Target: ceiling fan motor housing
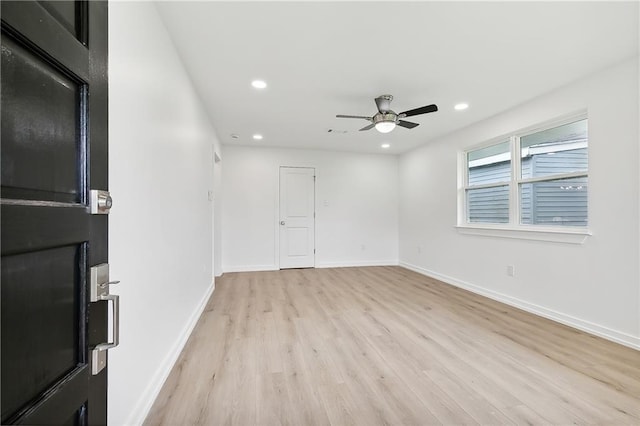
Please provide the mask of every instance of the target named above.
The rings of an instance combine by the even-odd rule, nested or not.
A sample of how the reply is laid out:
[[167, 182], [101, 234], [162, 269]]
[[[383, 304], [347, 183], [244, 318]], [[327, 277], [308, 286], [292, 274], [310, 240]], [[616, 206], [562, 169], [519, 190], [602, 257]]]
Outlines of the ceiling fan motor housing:
[[390, 108], [390, 104], [393, 99], [393, 95], [382, 95], [374, 99], [378, 108], [378, 111], [383, 114], [389, 112], [391, 112]]
[[376, 124], [382, 122], [393, 122], [395, 123], [397, 119], [397, 115], [394, 111], [389, 111], [385, 113], [379, 113], [373, 116], [373, 123]]

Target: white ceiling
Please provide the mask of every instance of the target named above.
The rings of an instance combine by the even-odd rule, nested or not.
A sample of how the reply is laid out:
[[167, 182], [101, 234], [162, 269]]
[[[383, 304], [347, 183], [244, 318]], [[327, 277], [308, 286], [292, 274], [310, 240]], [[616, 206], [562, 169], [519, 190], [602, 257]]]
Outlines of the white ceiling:
[[[574, 80], [638, 54], [638, 2], [264, 2], [181, 2], [158, 2], [158, 8], [223, 144], [271, 146], [374, 152], [401, 153], [477, 121], [489, 117]], [[412, 130], [398, 128], [385, 136], [374, 130], [358, 132], [368, 121], [335, 118], [335, 114], [372, 115], [376, 112], [374, 97], [387, 93], [393, 95], [392, 109], [398, 112], [433, 103], [440, 107], [438, 112], [411, 118], [421, 125]], [[249, 85], [253, 79], [263, 79], [269, 84], [266, 90], [258, 91]], [[470, 108], [464, 112], [453, 111], [453, 105], [462, 101], [470, 103]], [[261, 142], [252, 140], [253, 133], [265, 135]], [[392, 147], [384, 152], [379, 146], [385, 141]], [[347, 133], [328, 132], [329, 128]]]

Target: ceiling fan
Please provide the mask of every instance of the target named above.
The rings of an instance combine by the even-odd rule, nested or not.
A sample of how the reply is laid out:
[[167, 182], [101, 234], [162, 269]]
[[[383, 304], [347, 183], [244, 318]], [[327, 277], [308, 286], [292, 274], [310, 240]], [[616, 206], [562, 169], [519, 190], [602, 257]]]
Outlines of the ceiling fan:
[[337, 118], [352, 118], [369, 120], [372, 123], [358, 130], [363, 131], [369, 130], [375, 127], [380, 133], [388, 133], [394, 129], [396, 125], [410, 129], [417, 127], [420, 124], [403, 120], [404, 118], [438, 111], [438, 107], [434, 104], [402, 112], [398, 114], [390, 109], [390, 103], [393, 99], [393, 95], [382, 95], [374, 99], [379, 110], [373, 117], [349, 115], [336, 115]]

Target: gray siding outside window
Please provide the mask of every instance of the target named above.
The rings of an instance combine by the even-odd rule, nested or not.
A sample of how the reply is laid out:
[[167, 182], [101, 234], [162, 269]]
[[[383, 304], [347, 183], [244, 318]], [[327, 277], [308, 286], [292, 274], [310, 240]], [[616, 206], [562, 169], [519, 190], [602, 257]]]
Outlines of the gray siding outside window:
[[[501, 186], [479, 189], [471, 189], [467, 190], [467, 201], [468, 221], [471, 223], [509, 223], [509, 187], [506, 185]], [[469, 186], [480, 185], [502, 181], [510, 181], [510, 160], [469, 168]]]
[[[587, 181], [586, 177], [521, 184], [520, 191], [520, 223], [534, 225], [586, 226], [588, 217]], [[487, 188], [467, 190], [467, 202], [468, 222], [473, 223], [509, 223], [509, 190], [507, 185]], [[552, 151], [543, 155], [531, 155], [521, 159], [522, 179], [540, 176], [548, 176], [565, 173], [572, 170], [587, 170], [588, 156], [587, 147], [579, 149]], [[491, 183], [501, 180], [509, 180], [511, 164], [509, 160], [469, 168], [468, 174], [469, 186]]]

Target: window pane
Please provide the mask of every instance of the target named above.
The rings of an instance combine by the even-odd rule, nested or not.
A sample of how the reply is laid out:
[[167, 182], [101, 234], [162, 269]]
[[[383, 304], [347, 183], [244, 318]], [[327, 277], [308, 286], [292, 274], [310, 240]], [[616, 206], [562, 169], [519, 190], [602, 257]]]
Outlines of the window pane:
[[553, 180], [540, 182], [520, 184], [521, 224], [556, 226], [587, 226], [588, 207], [587, 200], [587, 177], [559, 180]]
[[521, 175], [523, 179], [534, 177], [539, 177], [572, 172], [587, 171], [588, 167], [588, 153], [587, 149], [588, 143], [587, 119], [578, 121], [531, 134], [520, 138], [522, 163], [521, 168]]
[[469, 189], [466, 191], [467, 205], [468, 223], [509, 223], [509, 189], [507, 185], [494, 187], [474, 189]]
[[511, 166], [510, 162], [511, 156], [509, 141], [494, 145], [473, 151], [467, 152], [467, 159], [468, 181], [469, 186], [496, 183], [509, 181], [511, 177]]

